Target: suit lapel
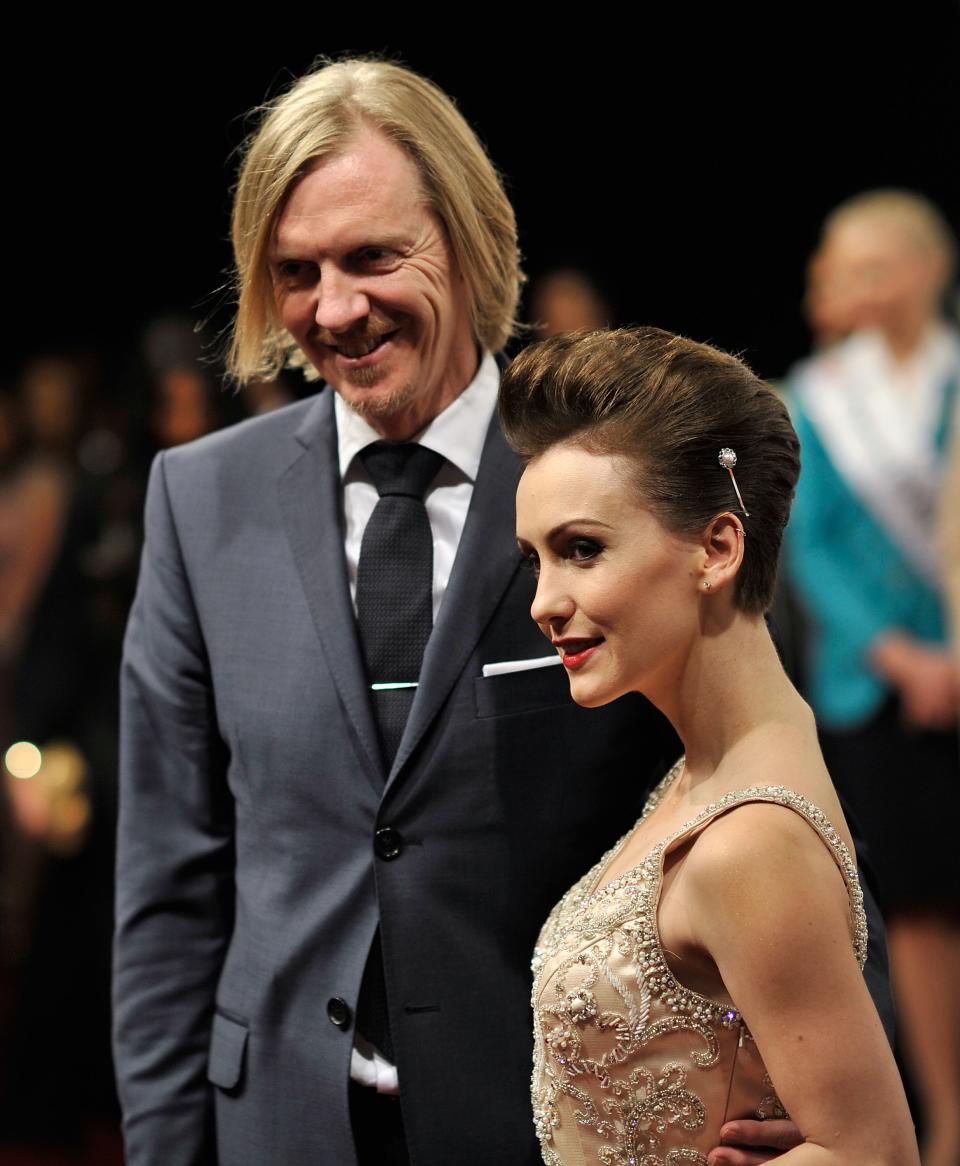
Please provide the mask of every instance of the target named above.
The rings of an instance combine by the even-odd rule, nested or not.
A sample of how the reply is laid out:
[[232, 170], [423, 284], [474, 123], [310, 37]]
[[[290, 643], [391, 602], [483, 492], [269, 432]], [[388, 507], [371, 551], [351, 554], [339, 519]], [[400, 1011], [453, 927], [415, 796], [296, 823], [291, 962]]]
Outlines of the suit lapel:
[[278, 486], [285, 529], [313, 621], [342, 704], [355, 735], [364, 767], [378, 792], [383, 790], [383, 770], [378, 737], [366, 686], [344, 556], [341, 497], [332, 391], [327, 389], [319, 394], [297, 433], [295, 455], [279, 479]]
[[391, 772], [391, 780], [407, 760], [447, 698], [521, 562], [512, 534], [516, 490], [523, 467], [508, 446], [494, 415], [489, 428], [465, 526], [437, 622], [426, 649], [416, 696]]

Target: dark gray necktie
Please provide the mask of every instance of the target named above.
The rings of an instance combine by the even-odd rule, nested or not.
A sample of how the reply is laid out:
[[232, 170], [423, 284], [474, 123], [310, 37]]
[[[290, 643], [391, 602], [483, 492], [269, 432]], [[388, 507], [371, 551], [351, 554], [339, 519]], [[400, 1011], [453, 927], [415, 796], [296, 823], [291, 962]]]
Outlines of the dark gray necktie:
[[[357, 577], [356, 600], [360, 638], [387, 771], [395, 757], [413, 701], [424, 652], [432, 627], [433, 546], [430, 525], [422, 497], [444, 462], [444, 457], [418, 444], [376, 442], [358, 454], [380, 496], [362, 537]], [[365, 967], [358, 1000], [357, 1029], [392, 1062], [394, 1055], [389, 1024], [379, 926]]]
[[413, 700], [426, 645], [432, 629], [433, 544], [423, 496], [444, 462], [443, 456], [419, 444], [376, 442], [358, 454], [380, 496], [363, 534], [358, 566], [356, 599], [359, 633], [387, 770], [395, 756]]

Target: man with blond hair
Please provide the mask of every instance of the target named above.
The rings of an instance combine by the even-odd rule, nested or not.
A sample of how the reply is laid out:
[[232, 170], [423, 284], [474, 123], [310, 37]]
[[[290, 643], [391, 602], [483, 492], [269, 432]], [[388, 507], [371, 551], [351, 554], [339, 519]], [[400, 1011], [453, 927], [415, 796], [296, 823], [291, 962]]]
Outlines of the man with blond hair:
[[381, 61], [340, 61], [302, 78], [269, 108], [244, 157], [232, 219], [240, 299], [229, 364], [241, 383], [295, 363], [326, 384], [310, 399], [159, 456], [152, 470], [141, 578], [127, 636], [123, 677], [123, 750], [115, 972], [115, 1044], [129, 1166], [196, 1164], [531, 1164], [538, 1160], [530, 1108], [530, 956], [540, 926], [557, 898], [637, 817], [649, 784], [675, 755], [676, 742], [663, 720], [638, 695], [589, 713], [571, 702], [565, 675], [528, 614], [534, 591], [513, 540], [514, 493], [521, 469], [495, 421], [500, 351], [512, 333], [521, 280], [513, 212], [488, 157], [449, 99], [422, 77]]

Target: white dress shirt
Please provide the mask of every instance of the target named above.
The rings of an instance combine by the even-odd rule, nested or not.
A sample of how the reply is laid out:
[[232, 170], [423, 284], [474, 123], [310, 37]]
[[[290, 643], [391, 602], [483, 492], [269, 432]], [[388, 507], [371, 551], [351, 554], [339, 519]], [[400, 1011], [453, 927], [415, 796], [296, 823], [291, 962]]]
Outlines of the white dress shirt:
[[[455, 400], [412, 439], [442, 455], [446, 460], [424, 497], [433, 539], [433, 616], [436, 621], [464, 527], [488, 429], [496, 404], [500, 374], [495, 358], [489, 353], [484, 353], [474, 379]], [[351, 594], [355, 607], [357, 570], [363, 534], [379, 495], [357, 454], [368, 445], [381, 439], [379, 434], [337, 394], [334, 402], [345, 521], [345, 551]], [[393, 1095], [399, 1092], [397, 1069], [359, 1033], [355, 1033], [350, 1072], [352, 1080]]]
[[[496, 403], [500, 374], [495, 358], [487, 352], [482, 358], [477, 373], [466, 389], [413, 439], [442, 455], [447, 460], [425, 495], [425, 505], [433, 537], [433, 616], [436, 620], [465, 523], [487, 431]], [[351, 594], [355, 606], [357, 570], [363, 533], [378, 500], [377, 491], [356, 454], [382, 437], [338, 395], [334, 401], [345, 519], [345, 551]]]

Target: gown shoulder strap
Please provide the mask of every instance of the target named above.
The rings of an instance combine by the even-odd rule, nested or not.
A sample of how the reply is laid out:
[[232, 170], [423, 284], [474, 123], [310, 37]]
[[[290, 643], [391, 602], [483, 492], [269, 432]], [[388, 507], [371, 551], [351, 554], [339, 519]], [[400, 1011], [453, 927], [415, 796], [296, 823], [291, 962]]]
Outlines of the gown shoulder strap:
[[867, 958], [868, 935], [862, 890], [855, 863], [847, 846], [821, 808], [804, 796], [795, 791], [782, 786], [759, 786], [731, 792], [710, 805], [662, 841], [655, 849], [659, 881], [662, 885], [663, 865], [666, 855], [682, 842], [688, 841], [704, 830], [717, 818], [742, 805], [759, 802], [778, 804], [800, 816], [813, 830], [832, 855], [845, 882], [850, 903], [851, 929], [856, 956], [862, 970]]

